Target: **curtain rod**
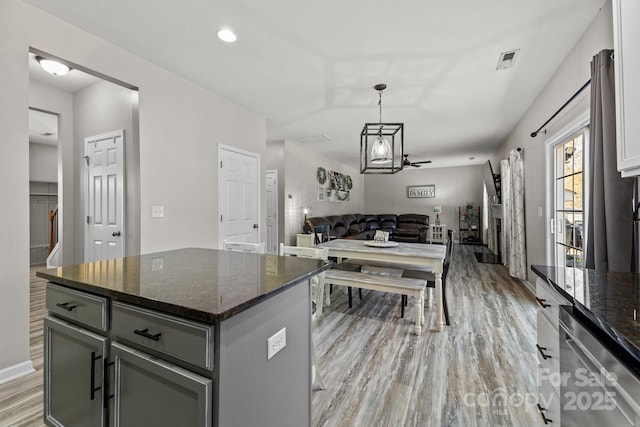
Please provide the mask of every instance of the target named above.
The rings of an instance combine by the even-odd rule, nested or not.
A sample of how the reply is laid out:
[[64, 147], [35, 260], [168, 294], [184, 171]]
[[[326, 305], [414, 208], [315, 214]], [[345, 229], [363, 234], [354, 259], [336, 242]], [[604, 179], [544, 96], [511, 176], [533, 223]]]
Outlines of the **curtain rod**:
[[[535, 138], [540, 131], [552, 120], [570, 103], [591, 83], [591, 80], [588, 80], [576, 93], [557, 110], [550, 118], [535, 131], [530, 134], [531, 138]], [[546, 134], [546, 129], [545, 132]]]

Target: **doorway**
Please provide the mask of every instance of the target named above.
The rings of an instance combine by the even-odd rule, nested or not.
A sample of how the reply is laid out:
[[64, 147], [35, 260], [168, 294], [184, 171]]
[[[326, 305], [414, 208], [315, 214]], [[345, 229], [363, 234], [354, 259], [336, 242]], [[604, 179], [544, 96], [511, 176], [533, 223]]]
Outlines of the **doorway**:
[[266, 240], [266, 252], [271, 253], [278, 254], [278, 246], [278, 189], [277, 170], [268, 170], [266, 173], [266, 195], [267, 201], [266, 230], [267, 237]]
[[47, 264], [47, 259], [58, 241], [58, 115], [51, 112], [29, 108], [29, 127], [30, 131], [29, 144], [29, 176], [30, 206], [30, 266], [41, 266]]
[[224, 241], [247, 242], [258, 243], [260, 237], [259, 228], [260, 176], [260, 158], [258, 154], [232, 147], [219, 144], [218, 149], [219, 166], [218, 171], [218, 248], [224, 248]]
[[[58, 158], [58, 231], [61, 255], [59, 266], [81, 263], [85, 261], [87, 196], [86, 191], [86, 169], [82, 158], [85, 138], [110, 132], [116, 129], [123, 129], [127, 140], [124, 146], [124, 175], [128, 178], [122, 190], [124, 211], [123, 222], [127, 224], [122, 255], [135, 255], [140, 253], [140, 200], [139, 181], [140, 167], [139, 156], [138, 89], [131, 85], [34, 48], [29, 48], [30, 107], [57, 112], [59, 128]], [[61, 76], [50, 75], [41, 68], [36, 56], [63, 62], [71, 68], [68, 74]]]
[[586, 240], [586, 214], [584, 208], [588, 196], [584, 190], [588, 172], [587, 167], [587, 159], [589, 135], [588, 114], [583, 114], [574, 122], [549, 140], [547, 144], [547, 169], [548, 173], [547, 188], [547, 202], [549, 218], [547, 230], [547, 263], [554, 266], [584, 269], [584, 244]]
[[85, 215], [86, 219], [85, 236], [85, 262], [89, 262], [124, 257], [125, 242], [124, 206], [125, 202], [124, 193], [124, 131], [121, 130], [85, 138], [84, 153], [86, 172], [86, 202]]

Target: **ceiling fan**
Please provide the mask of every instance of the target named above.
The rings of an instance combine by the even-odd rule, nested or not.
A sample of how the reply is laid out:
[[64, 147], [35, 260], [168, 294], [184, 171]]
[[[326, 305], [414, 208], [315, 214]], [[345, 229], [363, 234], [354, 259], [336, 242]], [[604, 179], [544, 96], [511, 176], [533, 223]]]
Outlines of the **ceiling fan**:
[[423, 164], [427, 164], [431, 163], [431, 160], [421, 161], [415, 162], [411, 162], [408, 158], [409, 154], [404, 154], [403, 166], [407, 167], [408, 166], [419, 167]]

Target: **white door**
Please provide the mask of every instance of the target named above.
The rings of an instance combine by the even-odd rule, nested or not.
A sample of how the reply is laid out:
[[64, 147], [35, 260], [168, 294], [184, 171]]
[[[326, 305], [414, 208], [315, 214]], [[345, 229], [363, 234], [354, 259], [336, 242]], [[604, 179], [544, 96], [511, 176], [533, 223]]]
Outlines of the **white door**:
[[219, 222], [218, 237], [219, 247], [222, 248], [224, 240], [231, 241], [259, 243], [259, 155], [231, 147], [219, 145], [218, 150], [219, 167], [218, 182], [219, 193], [218, 198]]
[[549, 226], [551, 244], [549, 248], [548, 261], [552, 265], [560, 267], [567, 267], [584, 268], [585, 218], [584, 208], [586, 195], [584, 191], [585, 175], [585, 162], [586, 144], [588, 140], [588, 127], [583, 127], [578, 131], [551, 144], [550, 160], [551, 168], [551, 176], [549, 192], [551, 196], [550, 204], [552, 208]]
[[266, 172], [266, 189], [267, 207], [266, 224], [267, 230], [266, 251], [270, 253], [278, 253], [278, 193], [277, 170], [270, 170]]
[[86, 221], [85, 236], [85, 262], [95, 261], [116, 258], [124, 256], [125, 239], [124, 216], [124, 131], [120, 130], [101, 135], [85, 138], [86, 184], [87, 188], [85, 214]]

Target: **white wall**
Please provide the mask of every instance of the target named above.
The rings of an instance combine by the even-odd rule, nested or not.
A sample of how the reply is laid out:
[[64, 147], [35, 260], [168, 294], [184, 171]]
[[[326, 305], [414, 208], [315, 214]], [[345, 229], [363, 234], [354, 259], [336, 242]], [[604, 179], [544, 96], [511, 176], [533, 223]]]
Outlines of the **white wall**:
[[[436, 217], [433, 211], [433, 207], [438, 205], [442, 207], [440, 218], [441, 224], [446, 224], [448, 228], [458, 231], [458, 206], [465, 206], [468, 201], [473, 202], [475, 206], [482, 206], [483, 186], [480, 165], [445, 168], [409, 168], [393, 175], [385, 175], [367, 174], [365, 180], [365, 213], [379, 214], [386, 213], [395, 214], [412, 213], [429, 215], [431, 225]], [[407, 188], [411, 185], [435, 185], [435, 198], [407, 198]], [[457, 240], [460, 236], [453, 236]]]
[[[12, 227], [2, 227], [0, 234], [0, 272], [0, 325], [12, 325], [0, 328], [0, 371], [27, 361], [29, 357], [28, 299], [29, 281], [28, 120], [29, 92], [27, 56], [30, 46], [128, 83], [139, 88], [139, 114], [141, 217], [141, 253], [190, 246], [217, 247], [217, 143], [234, 146], [263, 155], [265, 151], [265, 119], [146, 61], [17, 0], [3, 0], [0, 4], [0, 87], [0, 127], [3, 131], [0, 164], [0, 193], [8, 202], [2, 218]], [[151, 219], [151, 205], [164, 204], [166, 219]], [[265, 212], [265, 191], [261, 190], [261, 212]], [[260, 229], [265, 230], [263, 218]]]
[[[507, 158], [509, 150], [516, 147], [524, 147], [525, 194], [527, 254], [529, 265], [546, 263], [545, 247], [547, 235], [546, 226], [548, 219], [546, 212], [545, 194], [545, 139], [549, 138], [564, 125], [588, 109], [589, 90], [583, 91], [584, 95], [553, 121], [547, 129], [547, 134], [540, 133], [536, 138], [531, 138], [530, 133], [534, 131], [564, 104], [590, 77], [590, 61], [601, 49], [613, 48], [613, 36], [611, 2], [608, 1], [563, 62], [529, 109], [493, 158], [492, 163], [496, 169], [500, 159]], [[534, 274], [528, 270], [528, 281], [534, 284]], [[538, 216], [538, 208], [543, 209], [543, 216]]]
[[267, 147], [264, 161], [266, 170], [276, 170], [277, 174], [278, 190], [277, 188], [278, 200], [278, 242], [285, 242], [285, 221], [284, 208], [286, 199], [285, 196], [285, 178], [284, 163], [285, 159], [284, 152], [284, 141], [273, 141], [267, 143]]
[[57, 169], [57, 147], [51, 145], [36, 143], [29, 143], [29, 169], [30, 181], [43, 182], [58, 182]]
[[[285, 171], [285, 198], [284, 203], [285, 225], [285, 236], [284, 240], [286, 244], [295, 244], [296, 234], [302, 232], [304, 218], [303, 211], [304, 206], [310, 208], [310, 216], [320, 216], [337, 215], [351, 213], [364, 213], [364, 201], [365, 187], [364, 178], [357, 169], [352, 168], [335, 160], [311, 151], [298, 142], [284, 141]], [[350, 202], [342, 203], [323, 201], [318, 201], [317, 167], [323, 167], [328, 171], [332, 170], [352, 177], [353, 185], [350, 196]]]
[[75, 168], [71, 167], [63, 168], [63, 164], [72, 165], [77, 163], [77, 159], [74, 155], [73, 130], [73, 99], [70, 93], [61, 91], [33, 81], [29, 81], [29, 106], [58, 114], [58, 148], [57, 152], [58, 194], [59, 223], [58, 234], [62, 250], [62, 264], [69, 264], [73, 262], [74, 220], [74, 210], [75, 186], [74, 175]]
[[[137, 92], [107, 81], [102, 81], [77, 91], [73, 95], [74, 125], [74, 144], [75, 158], [80, 159], [84, 154], [84, 138], [124, 129], [124, 163], [125, 189], [125, 255], [140, 253], [140, 203], [139, 180], [140, 173], [139, 146], [134, 118], [138, 99]], [[81, 263], [84, 258], [84, 240], [85, 222], [76, 220], [74, 234], [74, 263]], [[86, 204], [85, 193], [84, 168], [78, 168], [78, 178], [76, 182], [82, 186], [77, 189], [78, 196], [74, 207], [76, 218], [84, 218]]]
[[29, 210], [28, 81], [27, 52], [24, 40], [24, 26], [21, 1], [0, 1], [0, 94], [0, 127], [2, 134], [0, 141], [0, 150], [4, 153], [0, 157], [0, 192], [3, 202], [2, 217], [4, 223], [11, 225], [0, 228], [0, 326], [0, 382], [13, 374], [22, 374], [30, 369], [29, 356]]

